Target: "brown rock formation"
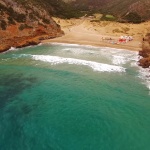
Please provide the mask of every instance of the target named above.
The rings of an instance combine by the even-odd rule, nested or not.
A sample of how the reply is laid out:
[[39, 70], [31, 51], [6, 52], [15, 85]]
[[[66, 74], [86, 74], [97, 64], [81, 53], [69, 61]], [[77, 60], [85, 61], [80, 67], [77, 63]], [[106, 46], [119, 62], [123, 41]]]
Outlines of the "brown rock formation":
[[150, 34], [147, 34], [143, 39], [142, 51], [139, 52], [139, 55], [143, 57], [139, 60], [139, 65], [143, 67], [144, 68], [149, 68], [150, 66]]
[[39, 3], [37, 3], [36, 7], [35, 4], [31, 2], [21, 3], [20, 1], [12, 0], [4, 0], [0, 1], [0, 52], [6, 51], [12, 47], [14, 47], [18, 48], [31, 45], [35, 45], [39, 43], [41, 39], [45, 39], [57, 37], [62, 35], [64, 33], [63, 32], [60, 27], [51, 17], [48, 10], [44, 10], [44, 5], [42, 8]]
[[35, 45], [39, 44], [41, 39], [45, 39], [57, 37], [62, 35], [63, 33], [60, 29], [60, 31], [51, 30], [51, 33], [45, 32], [42, 33], [40, 32], [36, 34], [25, 36], [27, 35], [17, 36], [17, 34], [13, 35], [15, 36], [11, 36], [7, 35], [3, 37], [5, 38], [1, 38], [0, 36], [1, 39], [0, 44], [0, 52], [3, 52], [11, 48], [12, 47], [20, 48], [23, 47], [31, 45]]

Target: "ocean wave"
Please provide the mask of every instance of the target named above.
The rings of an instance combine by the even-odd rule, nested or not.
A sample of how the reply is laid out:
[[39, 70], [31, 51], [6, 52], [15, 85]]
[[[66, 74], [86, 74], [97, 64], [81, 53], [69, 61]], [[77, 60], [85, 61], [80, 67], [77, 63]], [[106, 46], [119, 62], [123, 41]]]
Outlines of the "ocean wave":
[[100, 53], [98, 51], [90, 50], [86, 50], [83, 48], [62, 48], [62, 51], [70, 52], [76, 55], [83, 54], [93, 54], [97, 55]]
[[1, 53], [5, 53], [3, 54], [7, 53], [11, 51], [16, 51], [18, 49], [14, 47], [11, 47], [11, 48]]
[[126, 69], [122, 67], [118, 66], [105, 64], [91, 61], [84, 60], [71, 58], [67, 58], [55, 56], [39, 55], [32, 55], [32, 57], [34, 60], [38, 60], [46, 62], [50, 62], [53, 65], [65, 63], [69, 64], [82, 65], [87, 66], [91, 68], [95, 71], [106, 72], [125, 72]]
[[131, 61], [131, 63], [134, 61], [138, 62], [138, 57], [139, 57], [137, 52], [129, 51], [126, 50], [126, 51], [122, 49], [108, 48], [100, 48], [100, 47], [96, 49], [93, 50], [93, 48], [91, 49], [85, 49], [85, 47], [80, 47], [76, 48], [72, 47], [68, 47], [66, 48], [62, 48], [62, 51], [70, 52], [76, 55], [84, 54], [88, 54], [88, 55], [90, 54], [101, 57], [102, 56], [104, 58], [108, 59], [113, 63], [111, 64], [118, 65], [122, 65], [127, 63]]
[[134, 63], [132, 62], [137, 62], [138, 60], [138, 52], [130, 51], [121, 49], [109, 48], [102, 48], [100, 52], [102, 53], [100, 54], [104, 57], [106, 57], [113, 63], [111, 64], [117, 65], [121, 65], [125, 64], [129, 62]]
[[116, 65], [127, 64], [125, 63], [131, 62], [132, 65], [133, 62], [137, 62], [138, 60], [138, 55], [134, 54], [119, 54], [117, 55], [112, 55], [112, 63]]
[[78, 44], [75, 44], [63, 43], [51, 42], [53, 43], [43, 43], [46, 44], [55, 45], [68, 46], [82, 46]]
[[53, 42], [51, 43], [47, 43], [45, 44], [55, 45], [59, 45], [68, 47], [72, 46], [75, 47], [79, 47], [88, 48], [97, 49], [102, 48], [98, 46], [86, 45], [80, 44], [76, 44], [62, 43]]
[[[59, 45], [64, 46], [66, 47], [61, 49], [61, 50], [71, 52], [75, 54], [75, 55], [82, 54], [90, 54], [102, 56], [105, 58], [109, 59], [112, 63], [112, 64], [117, 65], [123, 65], [131, 61], [131, 63], [134, 61], [138, 61], [138, 52], [132, 51], [125, 49], [121, 49], [106, 47], [99, 47], [88, 45], [71, 44], [65, 43], [57, 43], [53, 42], [55, 43], [48, 43], [54, 45]], [[74, 47], [69, 47], [72, 46]]]
[[139, 73], [138, 77], [142, 79], [144, 84], [145, 84], [148, 89], [150, 90], [150, 68], [145, 68], [139, 67]]
[[12, 57], [13, 58], [17, 59], [20, 58], [32, 58], [32, 55], [30, 54], [13, 54]]
[[12, 47], [8, 50], [11, 51], [17, 50], [17, 48], [13, 47]]

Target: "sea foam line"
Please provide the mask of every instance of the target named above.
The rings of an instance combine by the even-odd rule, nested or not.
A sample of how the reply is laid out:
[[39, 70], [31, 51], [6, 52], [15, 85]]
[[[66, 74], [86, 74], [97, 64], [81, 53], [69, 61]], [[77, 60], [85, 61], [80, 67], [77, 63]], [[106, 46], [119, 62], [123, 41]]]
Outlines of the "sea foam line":
[[[92, 48], [92, 49], [99, 49], [99, 48], [103, 48], [103, 47], [100, 47], [101, 46], [83, 45], [83, 44], [58, 43], [58, 42], [50, 42], [50, 43], [44, 43], [44, 44], [50, 44], [50, 45], [60, 45], [60, 46], [66, 46], [66, 47], [69, 47], [72, 46], [72, 47], [83, 47], [83, 48]], [[104, 47], [104, 48], [106, 48]]]
[[125, 50], [123, 49], [107, 48], [103, 48], [99, 47], [99, 48], [93, 50], [93, 48], [91, 49], [84, 49], [88, 47], [84, 47], [84, 48], [80, 46], [81, 47], [71, 47], [71, 48], [69, 47], [61, 49], [64, 51], [68, 51], [73, 53], [77, 55], [84, 54], [92, 54], [98, 56], [99, 54], [100, 58], [102, 55], [103, 57], [108, 59], [115, 65], [123, 65], [131, 61], [132, 63], [132, 61], [136, 61], [136, 62], [138, 61], [138, 57], [139, 57], [137, 52]]
[[87, 66], [91, 68], [95, 71], [108, 72], [125, 72], [126, 69], [122, 67], [118, 66], [110, 65], [96, 62], [84, 60], [71, 58], [67, 58], [55, 56], [41, 55], [32, 55], [32, 57], [34, 60], [38, 60], [46, 62], [50, 62], [53, 65], [65, 63], [70, 64], [82, 65]]
[[77, 44], [74, 44], [64, 43], [52, 42], [48, 43], [43, 43], [46, 44], [54, 45], [67, 46], [77, 46], [77, 47], [82, 45]]
[[145, 82], [143, 83], [147, 85], [146, 86], [150, 91], [150, 68], [145, 68], [139, 67], [140, 71], [139, 69], [139, 77]]

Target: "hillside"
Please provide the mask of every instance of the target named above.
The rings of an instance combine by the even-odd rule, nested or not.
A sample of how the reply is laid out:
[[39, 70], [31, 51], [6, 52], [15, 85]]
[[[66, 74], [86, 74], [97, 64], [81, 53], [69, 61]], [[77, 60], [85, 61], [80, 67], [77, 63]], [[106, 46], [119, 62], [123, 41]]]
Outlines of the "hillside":
[[103, 8], [102, 10], [104, 10], [104, 11], [108, 10], [115, 15], [119, 16], [120, 17], [126, 18], [127, 20], [127, 15], [128, 17], [130, 13], [134, 13], [140, 16], [142, 20], [149, 20], [150, 18], [150, 1], [148, 0], [129, 0], [131, 1], [125, 0], [124, 1], [118, 0], [113, 0], [112, 2], [108, 2], [106, 6], [107, 9]]
[[25, 0], [24, 1], [20, 0], [1, 0], [0, 3], [0, 51], [4, 51], [10, 48], [11, 47], [20, 47], [28, 45], [36, 44], [40, 42], [40, 39], [51, 38], [58, 37], [56, 36], [60, 36], [64, 33], [61, 30], [60, 26], [51, 18], [51, 13], [54, 12], [53, 6], [45, 2], [46, 3], [42, 3], [40, 0], [36, 1], [32, 0], [30, 2]]
[[119, 21], [127, 22], [131, 22], [137, 19], [139, 21], [134, 23], [137, 23], [148, 20], [150, 19], [150, 1], [148, 0], [123, 0], [125, 1], [119, 0], [77, 0], [74, 2], [73, 0], [72, 3], [76, 8], [81, 10], [95, 12], [99, 12], [105, 14], [111, 14], [118, 18], [116, 19]]

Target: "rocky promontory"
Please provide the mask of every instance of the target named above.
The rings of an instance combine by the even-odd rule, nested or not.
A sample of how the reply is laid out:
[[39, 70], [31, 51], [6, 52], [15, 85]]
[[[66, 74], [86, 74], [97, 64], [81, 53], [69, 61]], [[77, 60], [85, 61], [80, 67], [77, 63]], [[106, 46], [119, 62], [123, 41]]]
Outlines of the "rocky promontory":
[[143, 39], [142, 47], [142, 51], [139, 52], [139, 55], [143, 57], [139, 60], [139, 65], [143, 67], [144, 68], [149, 68], [150, 66], [150, 33], [148, 33]]
[[0, 52], [3, 52], [8, 50], [12, 47], [19, 48], [32, 45], [36, 45], [40, 43], [41, 40], [46, 39], [54, 38], [59, 36], [63, 35], [63, 30], [62, 32], [60, 28], [53, 26], [55, 27], [50, 26], [45, 29], [43, 26], [39, 26], [34, 29], [25, 29], [19, 32], [18, 25], [11, 25], [13, 26], [9, 26], [6, 31], [4, 31], [0, 30], [0, 39], [1, 37], [0, 44]]
[[52, 18], [48, 9], [44, 8], [44, 4], [42, 7], [37, 1], [28, 2], [28, 1], [8, 0], [1, 0], [0, 3], [0, 52], [6, 51], [12, 47], [20, 48], [21, 47], [38, 44], [41, 40], [46, 39], [58, 37], [63, 35], [63, 32], [60, 27]]

